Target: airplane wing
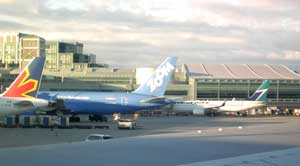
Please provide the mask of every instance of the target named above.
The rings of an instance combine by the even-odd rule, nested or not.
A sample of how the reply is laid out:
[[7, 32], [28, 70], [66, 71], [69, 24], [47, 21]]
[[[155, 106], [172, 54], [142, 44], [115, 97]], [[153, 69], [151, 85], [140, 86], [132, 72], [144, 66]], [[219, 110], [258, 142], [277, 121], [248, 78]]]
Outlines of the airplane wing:
[[23, 101], [19, 101], [13, 104], [16, 106], [19, 107], [34, 107], [34, 105], [31, 101], [25, 100]]
[[143, 103], [156, 103], [165, 101], [166, 98], [163, 96], [158, 96], [160, 97], [155, 97], [144, 99], [139, 102]]
[[179, 101], [183, 101], [183, 97], [173, 97], [171, 98], [167, 98], [170, 100], [178, 102]]
[[226, 101], [225, 99], [221, 105], [219, 105], [205, 108], [206, 110], [217, 111], [218, 111], [219, 108], [225, 106], [226, 105]]

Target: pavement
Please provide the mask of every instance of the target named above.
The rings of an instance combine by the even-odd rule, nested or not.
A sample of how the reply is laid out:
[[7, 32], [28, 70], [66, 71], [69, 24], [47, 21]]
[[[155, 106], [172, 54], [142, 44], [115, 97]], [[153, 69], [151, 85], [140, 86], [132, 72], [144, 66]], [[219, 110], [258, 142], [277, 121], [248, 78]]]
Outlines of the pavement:
[[291, 148], [283, 150], [278, 150], [269, 152], [265, 152], [247, 155], [238, 156], [236, 157], [232, 157], [221, 159], [205, 161], [201, 162], [197, 162], [189, 164], [179, 165], [182, 166], [208, 166], [206, 165], [213, 166], [251, 166], [249, 165], [258, 166], [287, 166], [285, 165], [292, 166], [299, 166], [300, 161], [299, 156], [300, 152], [300, 148], [298, 147], [296, 148]]
[[[48, 129], [0, 129], [1, 134], [0, 139], [3, 148], [0, 149], [0, 158], [1, 164], [8, 165], [94, 165], [157, 165], [175, 165], [198, 164], [205, 162], [213, 161], [242, 156], [279, 151], [300, 147], [300, 121], [299, 117], [218, 117], [214, 118], [204, 117], [144, 117], [140, 119], [138, 130], [117, 130], [112, 122], [111, 128], [107, 130], [103, 129], [91, 130], [85, 129], [56, 129], [57, 135], [53, 135], [53, 132]], [[76, 142], [84, 139], [87, 133], [96, 133], [112, 134], [116, 138], [114, 139], [98, 142]], [[7, 147], [3, 142], [10, 143]], [[300, 158], [300, 156], [295, 156], [295, 158]]]
[[90, 124], [93, 125], [108, 125], [109, 129], [56, 129], [26, 128], [0, 128], [0, 148], [7, 147], [14, 147], [38, 145], [78, 142], [79, 141], [84, 141], [89, 134], [109, 134], [116, 138], [158, 134], [169, 133], [178, 133], [191, 131], [200, 129], [203, 130], [215, 127], [223, 127], [246, 126], [265, 124], [285, 123], [291, 119], [299, 119], [296, 117], [219, 117], [183, 116], [159, 116], [155, 117], [141, 117], [137, 122], [137, 130], [119, 130], [116, 123], [114, 123], [110, 118], [108, 123], [90, 123], [82, 116], [83, 122], [80, 123], [84, 125]]

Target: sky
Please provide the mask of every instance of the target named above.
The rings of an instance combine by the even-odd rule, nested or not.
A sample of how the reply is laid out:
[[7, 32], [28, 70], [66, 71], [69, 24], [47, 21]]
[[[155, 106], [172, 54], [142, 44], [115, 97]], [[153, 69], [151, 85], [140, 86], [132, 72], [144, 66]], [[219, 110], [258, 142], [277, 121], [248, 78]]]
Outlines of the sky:
[[107, 63], [113, 66], [147, 66], [158, 65], [166, 56], [177, 56], [181, 64], [186, 63], [190, 64], [201, 63], [224, 63], [285, 64], [299, 69], [300, 55], [300, 1], [292, 0], [182, 0], [176, 1], [172, 0], [0, 0], [0, 32], [20, 32], [36, 34], [48, 40], [75, 41], [84, 43], [84, 52], [96, 54], [98, 63]]

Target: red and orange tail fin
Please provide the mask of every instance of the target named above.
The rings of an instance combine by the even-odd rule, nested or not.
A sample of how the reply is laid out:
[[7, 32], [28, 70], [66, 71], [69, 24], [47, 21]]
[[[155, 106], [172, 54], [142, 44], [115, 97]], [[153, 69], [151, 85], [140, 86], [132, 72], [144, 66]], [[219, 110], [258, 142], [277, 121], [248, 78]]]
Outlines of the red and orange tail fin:
[[1, 96], [6, 97], [17, 97], [32, 98], [37, 97], [38, 92], [42, 76], [42, 72], [44, 67], [45, 61], [45, 57], [36, 57], [27, 65], [14, 81], [9, 87]]

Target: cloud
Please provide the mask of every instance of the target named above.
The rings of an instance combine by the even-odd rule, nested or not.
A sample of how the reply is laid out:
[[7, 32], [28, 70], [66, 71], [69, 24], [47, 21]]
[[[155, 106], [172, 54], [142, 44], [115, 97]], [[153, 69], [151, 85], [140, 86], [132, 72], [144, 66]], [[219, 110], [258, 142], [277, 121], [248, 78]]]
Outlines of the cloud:
[[76, 11], [87, 11], [88, 9], [84, 4], [82, 1], [78, 0], [64, 0], [63, 3], [59, 0], [48, 0], [47, 2], [46, 0], [45, 6], [46, 6], [51, 10], [57, 10], [61, 9], [63, 10], [67, 9], [65, 10]]
[[278, 53], [272, 53], [267, 56], [267, 58], [275, 60], [280, 60], [295, 61], [299, 61], [300, 59], [300, 52], [298, 51], [284, 51], [282, 54]]
[[15, 3], [15, 0], [0, 0], [0, 4], [11, 4]]
[[267, 63], [271, 62], [277, 63], [288, 62], [295, 65], [298, 55], [294, 52], [300, 52], [298, 45], [300, 41], [300, 17], [299, 12], [300, 2], [291, 0], [272, 0], [252, 1], [232, 0], [234, 1], [220, 0], [201, 1], [195, 0], [176, 1], [170, 0], [130, 0], [126, 1], [118, 0], [68, 0], [64, 1], [56, 0], [5, 0], [0, 2], [0, 28], [4, 31], [13, 31], [37, 34], [49, 40], [79, 41], [85, 44], [85, 51], [97, 54], [99, 62], [105, 61], [116, 65], [129, 66], [146, 62], [152, 65], [159, 63], [163, 58], [169, 55], [178, 56], [180, 63]]

